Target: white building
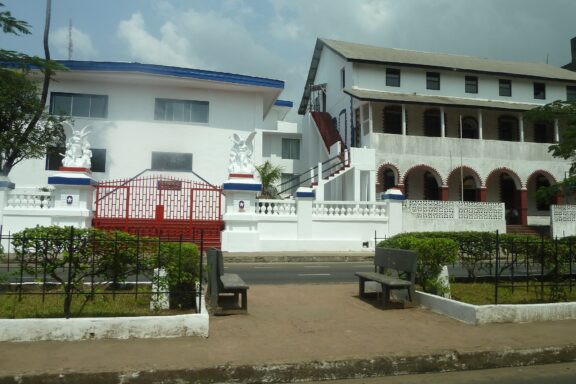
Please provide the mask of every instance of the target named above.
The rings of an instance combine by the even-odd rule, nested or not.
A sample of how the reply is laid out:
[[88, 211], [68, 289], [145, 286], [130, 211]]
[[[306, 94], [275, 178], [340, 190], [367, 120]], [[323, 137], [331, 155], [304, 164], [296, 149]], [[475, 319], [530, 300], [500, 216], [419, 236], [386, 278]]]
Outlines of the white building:
[[[286, 174], [297, 171], [297, 153], [292, 154], [290, 160], [282, 157], [282, 146], [300, 145], [300, 134], [296, 124], [283, 121], [293, 102], [278, 99], [284, 88], [284, 81], [203, 70], [134, 63], [106, 62], [60, 61], [70, 70], [57, 73], [50, 85], [49, 100], [51, 113], [63, 113], [72, 117], [76, 130], [90, 125], [89, 141], [92, 147], [92, 176], [96, 181], [132, 177], [147, 169], [166, 172], [178, 172], [173, 175], [186, 178], [186, 172], [194, 171], [212, 184], [219, 185], [228, 177], [227, 166], [232, 134], [237, 133], [243, 138], [256, 129], [260, 134], [256, 137], [255, 160], [256, 165], [268, 159], [284, 167]], [[15, 166], [9, 176], [16, 188], [35, 187], [46, 184], [46, 179], [60, 167], [62, 147], [50, 152], [46, 159], [29, 160]]]
[[[524, 112], [556, 100], [576, 100], [576, 73], [545, 64], [491, 60], [481, 58], [384, 48], [318, 38], [314, 51], [303, 96], [299, 108], [299, 113], [304, 115], [303, 140], [311, 144], [305, 156], [313, 156], [322, 147], [313, 136], [319, 131], [326, 141], [342, 140], [346, 147], [367, 147], [375, 150], [378, 170], [374, 188], [379, 192], [395, 186], [403, 190], [409, 200], [451, 200], [505, 202], [508, 224], [549, 225], [549, 205], [537, 203], [534, 193], [538, 187], [552, 184], [563, 179], [569, 168], [569, 163], [552, 157], [547, 150], [550, 143], [558, 142], [564, 128], [557, 123], [534, 122], [524, 119]], [[557, 203], [561, 203], [563, 196], [557, 196]]]

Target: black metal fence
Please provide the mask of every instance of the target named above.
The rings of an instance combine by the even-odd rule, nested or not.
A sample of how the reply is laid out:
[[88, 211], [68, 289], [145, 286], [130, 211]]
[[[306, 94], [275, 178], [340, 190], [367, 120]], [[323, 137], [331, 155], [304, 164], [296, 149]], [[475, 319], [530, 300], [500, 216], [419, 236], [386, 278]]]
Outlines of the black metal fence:
[[[35, 307], [62, 305], [57, 311], [66, 318], [83, 315], [83, 310], [96, 300], [105, 302], [105, 309], [95, 309], [104, 316], [128, 315], [149, 315], [161, 309], [201, 313], [204, 236], [203, 230], [199, 238], [194, 240], [151, 238], [111, 231], [52, 227], [37, 227], [14, 234], [0, 234], [0, 300], [9, 301], [13, 312], [17, 312], [17, 306], [31, 306], [25, 302], [33, 302]], [[53, 311], [45, 317], [59, 316]], [[32, 308], [32, 312], [40, 310]]]
[[[497, 304], [503, 301], [503, 297], [523, 291], [530, 295], [525, 295], [526, 302], [555, 302], [568, 300], [576, 286], [576, 239], [572, 237], [560, 239], [550, 239], [545, 237], [523, 236], [500, 234], [498, 232], [482, 233], [462, 232], [464, 233], [433, 233], [429, 234], [423, 233], [411, 234], [416, 237], [434, 236], [451, 238], [459, 245], [458, 256], [455, 263], [449, 266], [451, 280], [458, 282], [484, 282], [493, 283], [494, 287], [493, 303]], [[375, 245], [387, 238], [378, 238], [375, 232]]]

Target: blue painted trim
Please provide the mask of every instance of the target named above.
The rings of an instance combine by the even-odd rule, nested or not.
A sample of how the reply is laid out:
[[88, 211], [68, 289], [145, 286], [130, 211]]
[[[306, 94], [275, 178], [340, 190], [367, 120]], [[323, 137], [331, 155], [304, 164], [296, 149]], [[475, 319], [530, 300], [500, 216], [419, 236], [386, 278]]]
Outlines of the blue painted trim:
[[291, 108], [293, 107], [293, 103], [292, 101], [282, 100], [276, 100], [274, 104], [276, 106], [283, 107], [287, 107]]
[[399, 200], [404, 200], [406, 199], [404, 195], [398, 194], [384, 194], [382, 197], [382, 199]]
[[234, 183], [224, 183], [223, 185], [223, 189], [226, 190], [230, 190], [249, 191], [261, 191], [262, 187], [262, 184], [254, 184]]
[[116, 62], [81, 61], [71, 60], [57, 60], [57, 62], [65, 66], [71, 70], [82, 71], [121, 72], [137, 72], [161, 75], [205, 80], [265, 87], [280, 89], [284, 89], [285, 81], [229, 73], [187, 68], [175, 67], [151, 64]]
[[303, 197], [309, 198], [308, 197], [314, 198], [315, 196], [315, 192], [313, 191], [309, 192], [296, 192], [296, 197], [300, 198]]
[[64, 185], [95, 185], [96, 181], [92, 179], [88, 178], [72, 178], [57, 176], [52, 176], [48, 178], [48, 184], [53, 185], [53, 184]]

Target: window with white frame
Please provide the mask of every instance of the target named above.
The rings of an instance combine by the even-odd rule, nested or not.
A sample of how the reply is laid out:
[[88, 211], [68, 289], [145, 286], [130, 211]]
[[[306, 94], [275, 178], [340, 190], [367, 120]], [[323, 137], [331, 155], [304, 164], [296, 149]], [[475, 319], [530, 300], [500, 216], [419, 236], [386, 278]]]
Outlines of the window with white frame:
[[477, 94], [478, 92], [478, 77], [474, 76], [465, 76], [465, 92], [468, 93]]
[[294, 159], [296, 160], [300, 158], [300, 139], [282, 138], [282, 159]]
[[154, 116], [155, 120], [201, 123], [209, 123], [209, 101], [184, 100], [157, 98], [155, 100], [155, 109]]
[[533, 89], [534, 99], [546, 99], [546, 87], [545, 83], [534, 83], [533, 85]]
[[386, 68], [386, 86], [396, 87], [400, 87], [400, 69], [392, 68]]
[[436, 72], [426, 72], [426, 88], [430, 90], [440, 90], [440, 73]]
[[102, 118], [106, 118], [108, 113], [108, 96], [104, 95], [97, 95], [72, 93], [52, 92], [50, 102], [50, 113], [56, 115], [65, 115], [79, 117]]
[[504, 79], [500, 79], [499, 82], [499, 95], [502, 96], [511, 97], [512, 95], [512, 85], [511, 80]]

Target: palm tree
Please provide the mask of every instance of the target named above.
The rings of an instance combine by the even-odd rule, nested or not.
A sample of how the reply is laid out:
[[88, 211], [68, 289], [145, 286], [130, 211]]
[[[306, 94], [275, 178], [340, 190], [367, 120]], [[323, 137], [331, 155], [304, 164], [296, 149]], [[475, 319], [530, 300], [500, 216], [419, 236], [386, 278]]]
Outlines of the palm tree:
[[281, 180], [282, 175], [283, 167], [279, 166], [275, 166], [267, 160], [264, 164], [255, 167], [260, 177], [262, 185], [262, 191], [259, 197], [262, 198], [266, 198], [270, 199], [278, 197], [278, 191], [276, 187], [277, 182]]

